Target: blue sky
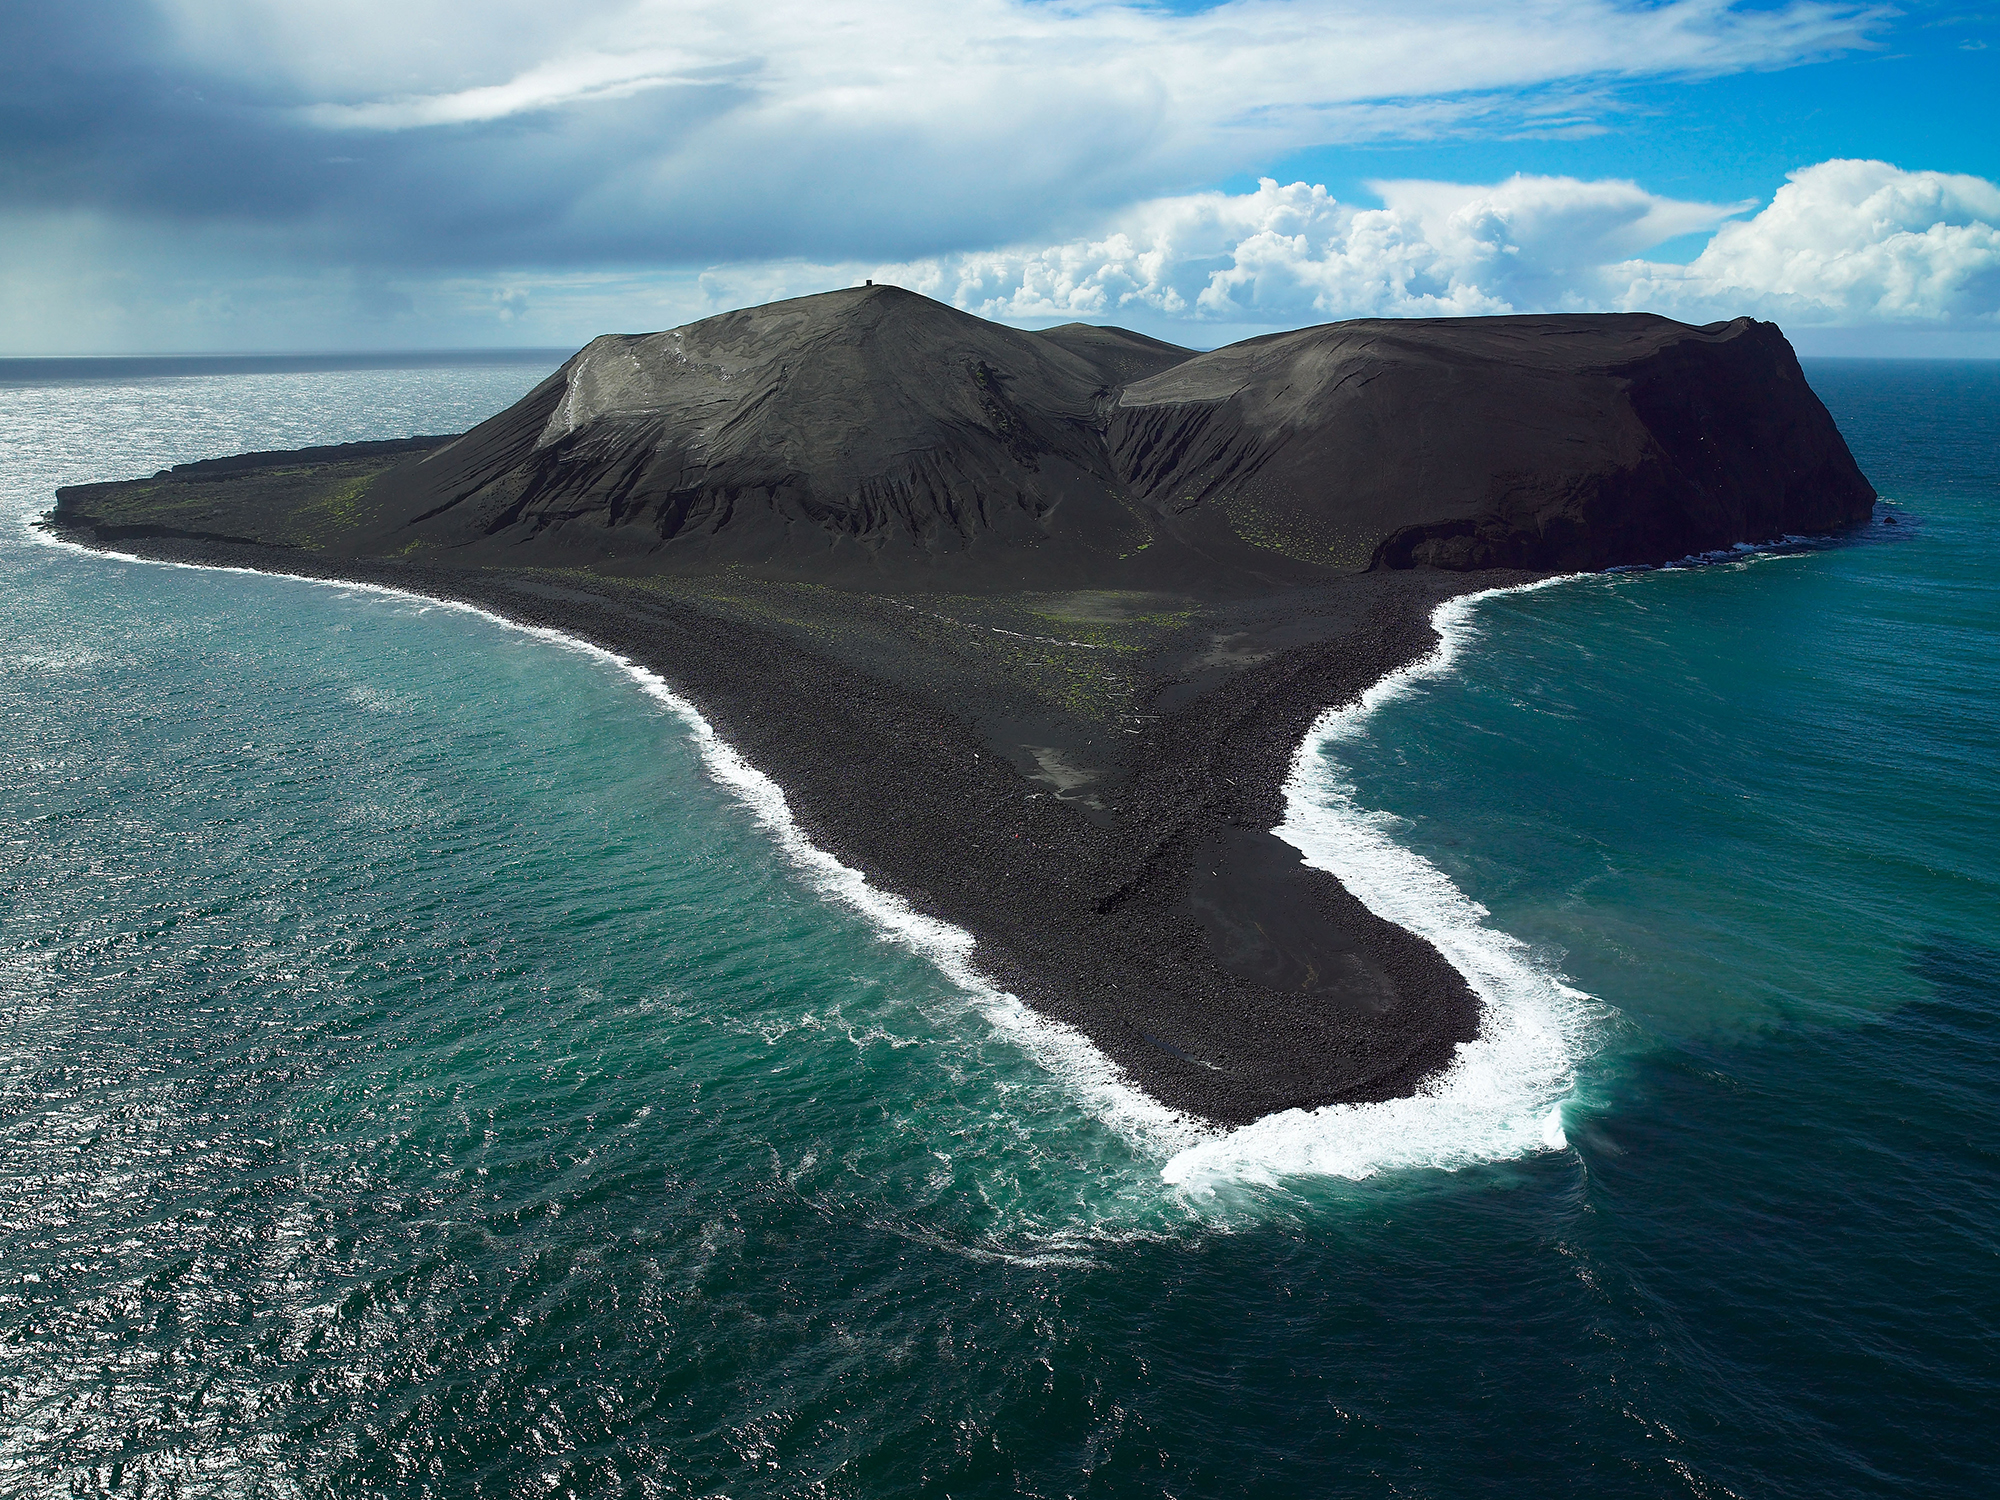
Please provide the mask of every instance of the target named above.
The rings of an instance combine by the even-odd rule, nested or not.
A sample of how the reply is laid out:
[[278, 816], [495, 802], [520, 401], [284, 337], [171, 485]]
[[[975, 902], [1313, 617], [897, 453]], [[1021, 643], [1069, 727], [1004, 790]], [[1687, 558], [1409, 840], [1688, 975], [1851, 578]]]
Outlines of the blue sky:
[[1309, 177], [1339, 192], [1355, 193], [1367, 179], [1415, 174], [1487, 181], [1517, 171], [1637, 177], [1656, 192], [1712, 200], [1766, 199], [1789, 169], [1834, 158], [1882, 158], [1900, 165], [2000, 179], [2000, 8], [1917, 4], [1879, 26], [1876, 49], [1781, 69], [1635, 85], [1621, 90], [1616, 106], [1595, 119], [1602, 132], [1571, 139], [1518, 139], [1497, 135], [1296, 152], [1270, 166], [1271, 174]]
[[1779, 320], [1808, 351], [2000, 354], [2000, 9], [1921, 2], [1888, 7], [1823, 0], [1519, 0], [1503, 8], [1430, 0], [1240, 0], [1211, 8], [978, 0], [770, 1], [753, 9], [688, 0], [220, 0], [0, 1], [0, 353], [575, 345], [599, 331], [664, 327], [731, 306], [873, 278], [898, 281], [980, 313], [1032, 326], [1073, 319], [1122, 323], [1195, 345], [1342, 317], [1637, 307], [1701, 321], [1743, 312]]

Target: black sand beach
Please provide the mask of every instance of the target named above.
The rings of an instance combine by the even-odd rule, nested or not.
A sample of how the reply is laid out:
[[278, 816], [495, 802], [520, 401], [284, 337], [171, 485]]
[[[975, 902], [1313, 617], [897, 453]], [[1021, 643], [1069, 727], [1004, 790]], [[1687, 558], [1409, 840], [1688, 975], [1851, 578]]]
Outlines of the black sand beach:
[[813, 842], [977, 940], [976, 964], [1039, 1011], [1075, 1025], [1162, 1102], [1217, 1121], [1408, 1093], [1479, 1029], [1477, 999], [1429, 943], [1378, 917], [1275, 837], [1287, 769], [1314, 718], [1432, 648], [1429, 614], [1441, 600], [1570, 568], [1645, 561], [1857, 520], [1873, 497], [1777, 332], [1746, 321], [1696, 331], [1658, 319], [1501, 319], [1305, 330], [1201, 356], [1109, 329], [1020, 335], [889, 288], [784, 303], [637, 340], [599, 340], [520, 404], [464, 437], [257, 456], [63, 492], [50, 524], [77, 541], [156, 557], [378, 583], [467, 602], [599, 643], [656, 670], [783, 789]]
[[[193, 539], [127, 537], [106, 543], [71, 529], [69, 539], [167, 560], [375, 583], [468, 603], [602, 645], [655, 670], [699, 707], [720, 734], [781, 786], [811, 840], [924, 911], [973, 933], [980, 970], [1039, 1010], [1078, 1027], [1158, 1100], [1207, 1118], [1238, 1124], [1281, 1109], [1403, 1095], [1478, 1030], [1477, 1004], [1461, 977], [1425, 942], [1374, 915], [1270, 832], [1283, 818], [1281, 786], [1298, 744], [1317, 716], [1432, 648], [1429, 611], [1445, 598], [1536, 576], [1392, 573], [1218, 617], [1199, 639], [1158, 648], [1143, 665], [1160, 711], [1115, 728], [1053, 712], [1001, 677], [973, 687], [964, 663], [945, 675], [919, 653], [932, 637], [957, 632], [973, 644], [993, 629], [879, 601], [866, 633], [850, 629], [846, 652], [826, 652], [808, 607], [751, 586], [729, 601], [666, 593], [628, 580], [347, 560], [333, 567], [277, 549]], [[1043, 754], [1020, 766], [1024, 728]]]

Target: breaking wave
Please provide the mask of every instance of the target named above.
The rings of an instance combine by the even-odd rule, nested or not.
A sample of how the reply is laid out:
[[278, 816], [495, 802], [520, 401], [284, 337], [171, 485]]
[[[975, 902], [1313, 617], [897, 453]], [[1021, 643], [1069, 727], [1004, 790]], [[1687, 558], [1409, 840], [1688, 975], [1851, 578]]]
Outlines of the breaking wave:
[[1471, 616], [1484, 598], [1552, 586], [1580, 575], [1566, 575], [1523, 586], [1462, 595], [1438, 606], [1430, 619], [1440, 641], [1430, 654], [1372, 685], [1356, 702], [1324, 714], [1297, 751], [1285, 787], [1287, 816], [1275, 832], [1302, 852], [1307, 864], [1331, 873], [1374, 913], [1428, 939], [1465, 978], [1481, 1002], [1480, 1034], [1459, 1047], [1452, 1063], [1406, 1099], [1281, 1112], [1192, 1145], [1166, 1163], [1165, 1180], [1201, 1196], [1225, 1184], [1275, 1185], [1286, 1177], [1333, 1176], [1357, 1179], [1394, 1169], [1459, 1167], [1566, 1147], [1561, 1110], [1597, 1029], [1598, 1005], [1554, 969], [1536, 961], [1525, 943], [1487, 924], [1488, 910], [1461, 892], [1442, 871], [1393, 837], [1394, 818], [1365, 809], [1332, 752], [1360, 735], [1379, 707], [1448, 672], [1474, 632]]
[[526, 624], [471, 603], [383, 585], [216, 564], [189, 563], [87, 547], [30, 526], [31, 535], [48, 544], [122, 562], [281, 579], [461, 612], [616, 667], [650, 698], [681, 719], [693, 739], [705, 771], [744, 806], [816, 891], [855, 910], [884, 936], [923, 956], [964, 992], [986, 1020], [1062, 1083], [1086, 1110], [1141, 1151], [1162, 1159], [1208, 1138], [1214, 1127], [1152, 1099], [1079, 1030], [1037, 1013], [1012, 994], [993, 985], [971, 961], [976, 939], [963, 929], [915, 910], [904, 898], [870, 884], [864, 875], [811, 842], [794, 818], [782, 788], [719, 735], [699, 710], [655, 671], [615, 651], [550, 627]]
[[720, 736], [702, 714], [654, 671], [613, 650], [555, 629], [522, 623], [477, 605], [383, 585], [150, 558], [80, 546], [31, 527], [38, 540], [124, 562], [278, 578], [462, 612], [613, 666], [686, 725], [708, 775], [740, 801], [816, 891], [855, 910], [881, 933], [934, 963], [992, 1025], [1062, 1083], [1089, 1113], [1163, 1165], [1163, 1181], [1203, 1199], [1225, 1184], [1272, 1186], [1287, 1178], [1330, 1176], [1359, 1179], [1392, 1169], [1457, 1167], [1566, 1146], [1560, 1112], [1595, 1027], [1596, 1005], [1555, 971], [1537, 963], [1522, 942], [1485, 924], [1486, 913], [1431, 863], [1394, 840], [1391, 817], [1363, 809], [1328, 750], [1360, 734], [1376, 710], [1422, 681], [1446, 674], [1472, 632], [1471, 616], [1479, 601], [1517, 589], [1488, 590], [1448, 600], [1431, 615], [1440, 642], [1429, 655], [1373, 684], [1356, 702], [1323, 715], [1299, 747], [1285, 787], [1288, 816], [1274, 832], [1300, 849], [1307, 863], [1330, 872], [1375, 913], [1427, 938], [1466, 978], [1481, 1002], [1481, 1033], [1412, 1098], [1282, 1112], [1230, 1130], [1214, 1126], [1155, 1101], [1077, 1029], [1039, 1014], [979, 972], [971, 933], [920, 912], [806, 838], [780, 787]]

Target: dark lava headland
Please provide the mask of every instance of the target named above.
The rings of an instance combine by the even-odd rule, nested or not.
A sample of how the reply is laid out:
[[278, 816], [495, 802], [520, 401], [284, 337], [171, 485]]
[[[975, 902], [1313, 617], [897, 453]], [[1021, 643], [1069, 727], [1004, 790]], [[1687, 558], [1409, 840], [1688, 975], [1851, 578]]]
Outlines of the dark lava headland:
[[1478, 1032], [1478, 1001], [1428, 942], [1377, 917], [1273, 835], [1292, 756], [1316, 717], [1431, 647], [1430, 610], [1451, 595], [1563, 571], [1663, 562], [1738, 543], [1834, 532], [1868, 518], [1874, 495], [1778, 328], [1746, 319], [1696, 328], [1645, 314], [1355, 321], [1258, 338], [1203, 355], [1111, 327], [1009, 330], [900, 289], [871, 286], [730, 313], [665, 333], [597, 338], [516, 405], [460, 436], [245, 455], [62, 492], [46, 524], [84, 543], [159, 556], [378, 582], [465, 600], [603, 643], [656, 669], [783, 786], [807, 834], [883, 886], [975, 935], [981, 968], [1039, 1010], [1079, 1027], [1156, 1098], [1217, 1121], [1407, 1093]]

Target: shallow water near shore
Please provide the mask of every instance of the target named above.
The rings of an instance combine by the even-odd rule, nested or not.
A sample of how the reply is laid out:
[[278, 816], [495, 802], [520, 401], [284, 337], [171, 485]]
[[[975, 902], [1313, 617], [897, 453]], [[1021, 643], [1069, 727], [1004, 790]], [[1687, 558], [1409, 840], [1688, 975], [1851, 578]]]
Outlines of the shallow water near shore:
[[7, 911], [0, 946], [0, 1486], [42, 1493], [1349, 1494], [1949, 1494], [1990, 1485], [2000, 1059], [2000, 591], [2000, 369], [1821, 362], [1810, 373], [1901, 522], [1831, 550], [1564, 583], [1467, 607], [1447, 670], [1415, 679], [1302, 754], [1292, 816], [1310, 853], [1369, 859], [1384, 896], [1460, 935], [1515, 1025], [1456, 1097], [1264, 1123], [1216, 1140], [1106, 1097], [1076, 1058], [835, 894], [714, 769], [688, 719], [612, 663], [454, 609], [300, 582], [115, 561], [34, 543], [17, 526], [62, 484], [251, 448], [455, 429], [515, 398], [544, 371], [517, 365], [29, 381], [0, 392]]

